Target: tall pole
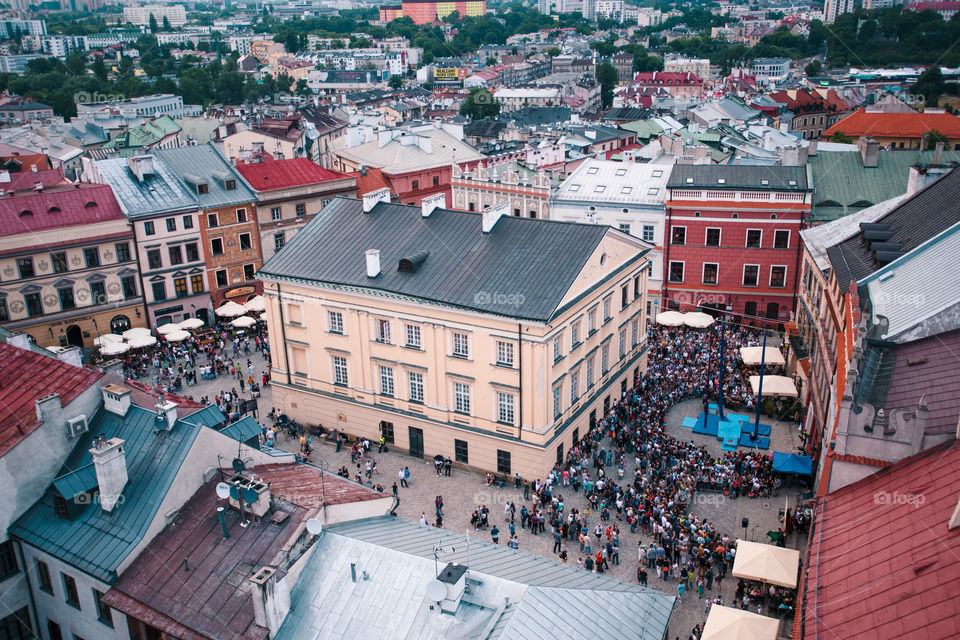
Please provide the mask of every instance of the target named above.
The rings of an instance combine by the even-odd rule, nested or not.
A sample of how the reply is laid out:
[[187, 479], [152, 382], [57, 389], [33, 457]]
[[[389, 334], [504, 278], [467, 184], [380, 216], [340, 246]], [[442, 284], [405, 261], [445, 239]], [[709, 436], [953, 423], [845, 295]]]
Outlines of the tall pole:
[[725, 318], [726, 312], [721, 315], [721, 333], [720, 346], [719, 369], [718, 406], [718, 415], [720, 420], [724, 421], [724, 380], [725, 358], [725, 350], [726, 346], [725, 337]]
[[758, 437], [758, 433], [760, 420], [760, 414], [762, 395], [763, 378], [765, 367], [765, 353], [766, 339], [767, 337], [766, 332], [764, 329], [761, 356], [760, 375], [758, 387], [758, 393], [756, 403], [756, 415], [753, 434], [754, 441]]

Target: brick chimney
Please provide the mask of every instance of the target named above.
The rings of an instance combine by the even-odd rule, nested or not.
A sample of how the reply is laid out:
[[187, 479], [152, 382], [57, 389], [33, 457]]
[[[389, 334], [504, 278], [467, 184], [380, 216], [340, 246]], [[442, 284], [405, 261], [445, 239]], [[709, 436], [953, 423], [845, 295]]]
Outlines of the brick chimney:
[[93, 447], [89, 450], [93, 458], [99, 490], [99, 499], [102, 509], [109, 513], [121, 499], [123, 491], [128, 481], [127, 466], [125, 461], [124, 440], [117, 438], [106, 440], [101, 436], [94, 440]]

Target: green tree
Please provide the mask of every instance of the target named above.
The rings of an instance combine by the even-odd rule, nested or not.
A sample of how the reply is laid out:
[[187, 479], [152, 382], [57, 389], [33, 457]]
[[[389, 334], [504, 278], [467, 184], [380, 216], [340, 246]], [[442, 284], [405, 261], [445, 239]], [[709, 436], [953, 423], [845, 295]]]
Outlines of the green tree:
[[301, 78], [296, 81], [295, 90], [296, 94], [303, 97], [309, 96], [313, 94], [313, 90], [309, 88], [308, 84], [306, 79]]
[[156, 33], [158, 30], [158, 24], [155, 16], [151, 13], [149, 17], [149, 29], [150, 33]]
[[560, 55], [561, 51], [558, 47], [549, 47], [544, 50], [545, 54], [552, 58]]
[[74, 76], [81, 77], [86, 74], [86, 56], [80, 52], [72, 52], [66, 56], [65, 64], [69, 72]]
[[487, 58], [485, 62], [485, 66], [495, 66], [497, 63], [496, 57], [491, 56]]
[[399, 89], [404, 85], [402, 76], [395, 75], [391, 76], [388, 82], [389, 86], [394, 89]]
[[102, 82], [106, 82], [107, 78], [107, 72], [104, 60], [102, 55], [96, 55], [94, 58], [93, 69], [95, 77]]
[[932, 129], [925, 135], [926, 145], [926, 149], [935, 149], [938, 143], [943, 143], [948, 150], [949, 148], [949, 139], [947, 136], [936, 129]]
[[610, 62], [603, 62], [597, 67], [596, 76], [601, 88], [601, 102], [604, 109], [608, 108], [612, 105], [613, 97], [613, 89], [616, 84], [618, 79], [618, 75], [616, 70]]
[[805, 66], [805, 74], [809, 77], [818, 75], [822, 69], [822, 64], [818, 57]]
[[462, 103], [460, 109], [461, 115], [467, 116], [474, 120], [497, 116], [500, 113], [501, 105], [487, 89], [483, 88], [472, 88]]
[[293, 31], [289, 31], [284, 38], [283, 42], [288, 53], [296, 53], [299, 49], [299, 45], [300, 41], [297, 33]]
[[853, 139], [839, 131], [835, 131], [830, 138], [830, 142], [845, 144], [849, 144], [853, 143]]
[[360, 38], [353, 39], [350, 43], [349, 47], [352, 49], [368, 48], [372, 45], [369, 39], [360, 37]]
[[921, 96], [925, 106], [937, 107], [940, 96], [944, 93], [945, 87], [945, 83], [939, 66], [934, 65], [921, 74], [916, 82], [911, 88], [911, 92], [917, 96]]
[[164, 32], [172, 31], [172, 27], [167, 16], [163, 16], [162, 24], [162, 28]]

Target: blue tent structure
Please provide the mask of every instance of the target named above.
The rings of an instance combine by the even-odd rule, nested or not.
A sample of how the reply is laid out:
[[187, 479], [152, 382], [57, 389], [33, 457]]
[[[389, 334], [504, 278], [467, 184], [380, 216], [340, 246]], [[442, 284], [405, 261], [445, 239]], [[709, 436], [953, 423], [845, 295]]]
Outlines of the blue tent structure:
[[812, 475], [812, 460], [810, 456], [784, 453], [775, 451], [773, 454], [773, 471], [781, 473], [800, 475]]

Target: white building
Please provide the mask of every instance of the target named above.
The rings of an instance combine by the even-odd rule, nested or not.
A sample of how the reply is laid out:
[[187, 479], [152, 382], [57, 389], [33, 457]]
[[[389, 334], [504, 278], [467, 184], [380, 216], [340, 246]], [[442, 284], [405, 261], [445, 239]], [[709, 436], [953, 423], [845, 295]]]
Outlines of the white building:
[[137, 7], [124, 7], [123, 12], [125, 21], [135, 25], [144, 26], [148, 26], [152, 15], [158, 25], [162, 25], [165, 17], [172, 27], [180, 27], [186, 25], [186, 15], [184, 5], [171, 5], [167, 6], [159, 5], [146, 5]]
[[703, 59], [691, 58], [676, 54], [667, 54], [664, 60], [664, 72], [679, 73], [691, 73], [706, 81], [710, 79], [710, 63], [709, 59]]
[[507, 112], [526, 107], [559, 106], [562, 98], [562, 91], [560, 87], [519, 87], [515, 88], [500, 88], [494, 95], [495, 99], [500, 102], [502, 111]]
[[23, 35], [27, 35], [39, 37], [47, 34], [45, 21], [41, 20], [24, 20], [8, 19], [6, 20], [0, 20], [0, 36], [3, 39], [12, 39], [18, 32]]
[[194, 110], [184, 106], [182, 97], [171, 94], [155, 94], [124, 100], [118, 100], [107, 102], [100, 102], [77, 104], [78, 117], [91, 117], [96, 113], [108, 109], [116, 109], [125, 115], [132, 115], [144, 117], [154, 117], [164, 115], [168, 115], [173, 118], [178, 118], [187, 115], [200, 115], [192, 113]]
[[853, 12], [855, 8], [854, 0], [826, 0], [824, 8], [824, 23], [829, 24], [835, 22], [837, 17], [844, 14]]
[[596, 0], [596, 17], [614, 20], [622, 23], [624, 14], [624, 4], [623, 0]]
[[758, 83], [779, 82], [784, 80], [789, 76], [792, 66], [792, 61], [788, 58], [756, 58], [751, 65], [751, 74], [755, 76]]
[[657, 305], [662, 279], [662, 251], [664, 242], [666, 186], [672, 170], [672, 164], [619, 162], [591, 159], [582, 164], [560, 185], [551, 198], [550, 218], [556, 220], [612, 226], [654, 245], [655, 249], [651, 254], [651, 273], [647, 281], [651, 302]]

